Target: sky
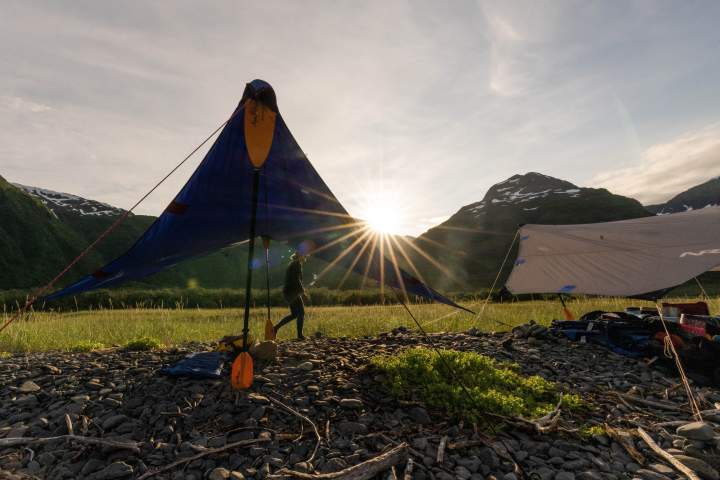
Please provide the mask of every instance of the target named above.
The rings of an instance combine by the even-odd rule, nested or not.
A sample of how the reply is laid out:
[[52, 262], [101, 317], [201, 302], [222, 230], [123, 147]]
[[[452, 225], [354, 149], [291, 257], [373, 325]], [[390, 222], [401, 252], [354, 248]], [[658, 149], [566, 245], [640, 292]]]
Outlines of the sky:
[[[5, 0], [0, 17], [0, 174], [10, 181], [67, 192], [128, 208], [232, 113], [247, 82], [259, 77], [273, 84], [282, 115], [297, 140], [330, 188], [354, 216], [383, 208], [396, 213], [396, 233], [418, 234], [448, 217], [464, 205], [480, 200], [490, 186], [516, 173], [536, 171], [589, 187], [600, 187], [650, 203], [663, 202], [684, 189], [720, 175], [720, 30], [720, 1], [496, 1], [237, 1], [49, 2]], [[196, 155], [138, 209], [137, 213], [160, 214], [203, 157]]]

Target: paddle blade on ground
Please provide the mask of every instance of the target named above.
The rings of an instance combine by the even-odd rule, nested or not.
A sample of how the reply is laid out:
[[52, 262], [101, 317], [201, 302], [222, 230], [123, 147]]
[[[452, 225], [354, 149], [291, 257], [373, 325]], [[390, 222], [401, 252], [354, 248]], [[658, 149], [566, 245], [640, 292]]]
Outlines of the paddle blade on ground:
[[267, 320], [266, 318], [265, 329], [265, 340], [267, 341], [276, 339], [276, 336], [273, 324], [272, 323], [269, 318]]
[[238, 390], [242, 390], [250, 388], [253, 382], [253, 362], [252, 358], [248, 352], [241, 352], [236, 358], [232, 365], [231, 374], [231, 384], [234, 389]]

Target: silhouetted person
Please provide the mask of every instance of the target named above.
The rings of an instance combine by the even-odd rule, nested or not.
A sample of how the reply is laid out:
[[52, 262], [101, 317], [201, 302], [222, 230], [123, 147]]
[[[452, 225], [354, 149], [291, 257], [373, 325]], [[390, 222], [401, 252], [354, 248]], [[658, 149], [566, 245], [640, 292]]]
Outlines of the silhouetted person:
[[276, 335], [280, 328], [293, 320], [296, 320], [297, 332], [298, 339], [304, 339], [303, 330], [304, 319], [305, 313], [304, 308], [303, 297], [305, 290], [302, 281], [303, 277], [302, 264], [306, 261], [306, 257], [296, 251], [291, 257], [291, 261], [286, 271], [283, 294], [290, 308], [290, 314], [282, 319], [274, 328]]

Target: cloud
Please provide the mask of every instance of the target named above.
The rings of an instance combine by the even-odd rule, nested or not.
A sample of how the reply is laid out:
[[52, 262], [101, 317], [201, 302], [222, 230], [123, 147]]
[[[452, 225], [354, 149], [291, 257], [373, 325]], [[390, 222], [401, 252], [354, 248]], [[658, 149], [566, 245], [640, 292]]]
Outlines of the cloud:
[[0, 96], [0, 108], [20, 113], [39, 113], [46, 112], [53, 109], [50, 106], [15, 96]]
[[644, 151], [640, 160], [634, 164], [617, 170], [596, 175], [591, 183], [608, 188], [615, 193], [631, 196], [646, 204], [663, 202], [684, 190], [704, 182], [715, 176], [720, 175], [720, 123], [716, 123], [694, 132], [689, 132], [672, 141], [652, 146]]

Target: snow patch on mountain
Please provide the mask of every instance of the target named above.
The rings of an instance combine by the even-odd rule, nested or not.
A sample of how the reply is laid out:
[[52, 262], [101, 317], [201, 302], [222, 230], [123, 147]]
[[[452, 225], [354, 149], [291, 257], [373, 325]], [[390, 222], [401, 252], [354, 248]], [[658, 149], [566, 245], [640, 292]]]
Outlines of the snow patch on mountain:
[[57, 210], [67, 212], [71, 212], [83, 216], [114, 216], [123, 213], [122, 209], [100, 202], [83, 198], [72, 194], [58, 192], [46, 189], [18, 184], [14, 183], [13, 185], [31, 196], [37, 198], [57, 217]]
[[582, 190], [569, 182], [561, 180], [538, 173], [531, 172], [524, 175], [516, 175], [491, 187], [483, 200], [467, 206], [465, 210], [478, 217], [487, 213], [483, 210], [488, 206], [501, 207], [522, 205], [524, 211], [532, 211], [540, 207], [532, 206], [532, 202], [554, 196], [565, 196], [569, 198], [580, 198]]

